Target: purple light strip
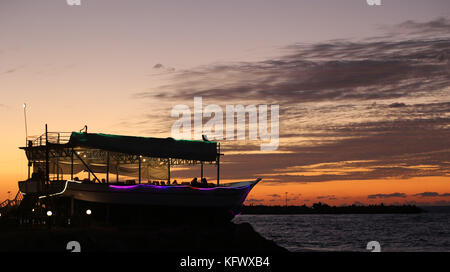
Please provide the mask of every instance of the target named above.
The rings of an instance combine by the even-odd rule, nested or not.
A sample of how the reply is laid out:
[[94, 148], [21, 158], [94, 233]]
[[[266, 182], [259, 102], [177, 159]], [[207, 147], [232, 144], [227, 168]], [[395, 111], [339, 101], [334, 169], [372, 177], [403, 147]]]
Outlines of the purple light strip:
[[147, 184], [138, 184], [136, 185], [129, 185], [125, 186], [117, 185], [109, 185], [110, 188], [117, 189], [121, 189], [125, 190], [130, 189], [134, 189], [138, 187], [147, 187], [159, 189], [176, 188], [191, 188], [196, 190], [207, 191], [213, 190], [216, 189], [242, 189], [250, 187], [252, 184], [246, 185], [248, 186], [236, 187], [222, 187], [204, 188], [194, 187], [187, 185], [181, 185], [163, 186]]

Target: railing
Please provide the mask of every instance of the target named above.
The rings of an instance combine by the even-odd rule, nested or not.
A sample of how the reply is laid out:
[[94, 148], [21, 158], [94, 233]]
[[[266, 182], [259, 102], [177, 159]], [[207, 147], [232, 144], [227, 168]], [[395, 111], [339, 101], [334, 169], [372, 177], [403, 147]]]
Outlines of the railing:
[[[63, 144], [67, 143], [70, 139], [71, 132], [49, 132], [47, 133], [48, 139], [48, 143], [55, 144]], [[45, 146], [47, 142], [46, 135], [45, 133], [37, 137], [30, 137], [26, 140], [28, 140], [28, 144], [29, 146], [31, 141], [31, 146]]]
[[0, 204], [0, 209], [5, 209], [12, 207], [18, 207], [23, 199], [23, 195], [22, 195], [19, 190], [14, 199], [10, 200], [11, 199], [7, 199], [1, 203]]

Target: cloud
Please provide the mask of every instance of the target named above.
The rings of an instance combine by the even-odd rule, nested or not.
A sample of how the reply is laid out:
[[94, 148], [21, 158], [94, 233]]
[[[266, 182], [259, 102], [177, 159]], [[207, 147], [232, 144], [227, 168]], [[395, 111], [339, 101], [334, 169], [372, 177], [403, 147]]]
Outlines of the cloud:
[[418, 22], [411, 20], [409, 20], [400, 24], [396, 25], [393, 29], [399, 31], [405, 31], [409, 33], [416, 34], [434, 34], [438, 33], [449, 34], [450, 32], [450, 19], [443, 17], [439, 17], [434, 20], [426, 22]]
[[335, 195], [327, 195], [323, 196], [318, 196], [315, 198], [320, 199], [328, 199], [332, 200], [336, 199]]
[[279, 60], [269, 60], [253, 63], [241, 63], [207, 66], [181, 72], [174, 76], [173, 84], [165, 86], [158, 91], [140, 93], [140, 97], [156, 97], [162, 99], [191, 99], [195, 96], [201, 96], [205, 99], [232, 101], [241, 101], [242, 97], [253, 100], [276, 102], [285, 105], [310, 102], [354, 100], [393, 99], [412, 96], [425, 91], [434, 92], [448, 86], [449, 75], [446, 64], [435, 61], [439, 53], [450, 49], [450, 40], [422, 41], [341, 43], [310, 45], [294, 45], [289, 48], [295, 53], [281, 57]]
[[171, 67], [167, 67], [160, 63], [158, 63], [153, 66], [154, 71], [155, 70], [157, 70], [165, 72], [171, 72], [175, 71], [175, 68]]
[[422, 192], [424, 193], [419, 193], [414, 195], [414, 196], [425, 197], [446, 197], [450, 196], [450, 193], [446, 193], [440, 194], [436, 192]]
[[370, 199], [385, 198], [396, 198], [400, 197], [402, 198], [406, 198], [406, 194], [404, 193], [400, 193], [396, 192], [398, 193], [386, 194], [380, 194], [368, 195], [369, 200]]
[[[449, 19], [439, 18], [429, 22], [421, 23], [409, 21], [393, 27], [404, 34], [417, 33], [411, 37], [386, 36], [359, 41], [344, 40], [307, 44], [294, 44], [285, 47], [280, 56], [260, 61], [212, 64], [172, 73], [168, 82], [157, 88], [138, 93], [134, 96], [149, 102], [156, 101], [151, 108], [154, 113], [149, 113], [140, 120], [140, 126], [153, 125], [145, 133], [168, 131], [168, 125], [175, 121], [170, 115], [170, 110], [174, 105], [191, 103], [194, 96], [202, 96], [205, 104], [217, 104], [221, 106], [228, 104], [280, 104], [280, 141], [279, 150], [285, 154], [246, 154], [244, 152], [259, 150], [259, 141], [223, 141], [224, 153], [231, 150], [244, 153], [224, 156], [224, 163], [228, 163], [224, 178], [235, 178], [262, 177], [269, 182], [323, 182], [337, 180], [400, 179], [427, 176], [448, 176], [450, 172], [450, 115], [450, 65], [448, 59], [450, 52], [450, 39], [443, 30], [447, 29]], [[420, 35], [433, 27], [433, 36]]]
[[425, 192], [417, 194], [413, 195], [415, 196], [426, 197], [435, 197], [439, 196], [439, 193], [435, 192]]
[[0, 76], [1, 75], [11, 74], [14, 73], [23, 67], [24, 66], [20, 66], [18, 67], [10, 68], [6, 70], [5, 70], [2, 72], [0, 72]]
[[267, 196], [273, 197], [276, 198], [282, 197], [278, 194], [271, 194]]
[[390, 103], [389, 107], [394, 108], [404, 107], [407, 105], [403, 103], [401, 103], [396, 102], [391, 104]]
[[252, 203], [259, 203], [265, 201], [262, 199], [248, 198], [250, 199], [246, 199], [245, 202]]

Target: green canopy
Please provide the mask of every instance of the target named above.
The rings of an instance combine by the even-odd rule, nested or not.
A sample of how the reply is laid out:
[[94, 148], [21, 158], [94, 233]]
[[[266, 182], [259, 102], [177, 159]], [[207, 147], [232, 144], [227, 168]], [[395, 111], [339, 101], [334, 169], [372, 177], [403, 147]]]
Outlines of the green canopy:
[[72, 132], [68, 145], [72, 147], [82, 147], [98, 149], [114, 152], [158, 158], [170, 158], [205, 161], [215, 161], [217, 154], [217, 143], [209, 141], [176, 140], [172, 138], [159, 138], [147, 137], [125, 136], [96, 133], [88, 133]]

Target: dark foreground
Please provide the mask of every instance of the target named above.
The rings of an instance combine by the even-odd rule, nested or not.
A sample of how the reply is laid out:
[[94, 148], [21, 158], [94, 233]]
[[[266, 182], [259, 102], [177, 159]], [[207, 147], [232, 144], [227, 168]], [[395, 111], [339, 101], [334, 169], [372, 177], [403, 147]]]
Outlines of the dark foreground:
[[264, 238], [254, 230], [250, 224], [246, 223], [237, 224], [229, 223], [220, 226], [188, 224], [178, 224], [128, 227], [89, 226], [72, 228], [64, 227], [53, 227], [49, 230], [47, 226], [42, 226], [30, 228], [25, 228], [0, 225], [0, 251], [58, 251], [63, 252], [68, 250], [66, 249], [68, 242], [73, 241], [79, 242], [82, 252], [91, 252], [96, 251], [107, 252], [128, 251], [171, 252], [277, 252], [287, 252], [285, 249]]

